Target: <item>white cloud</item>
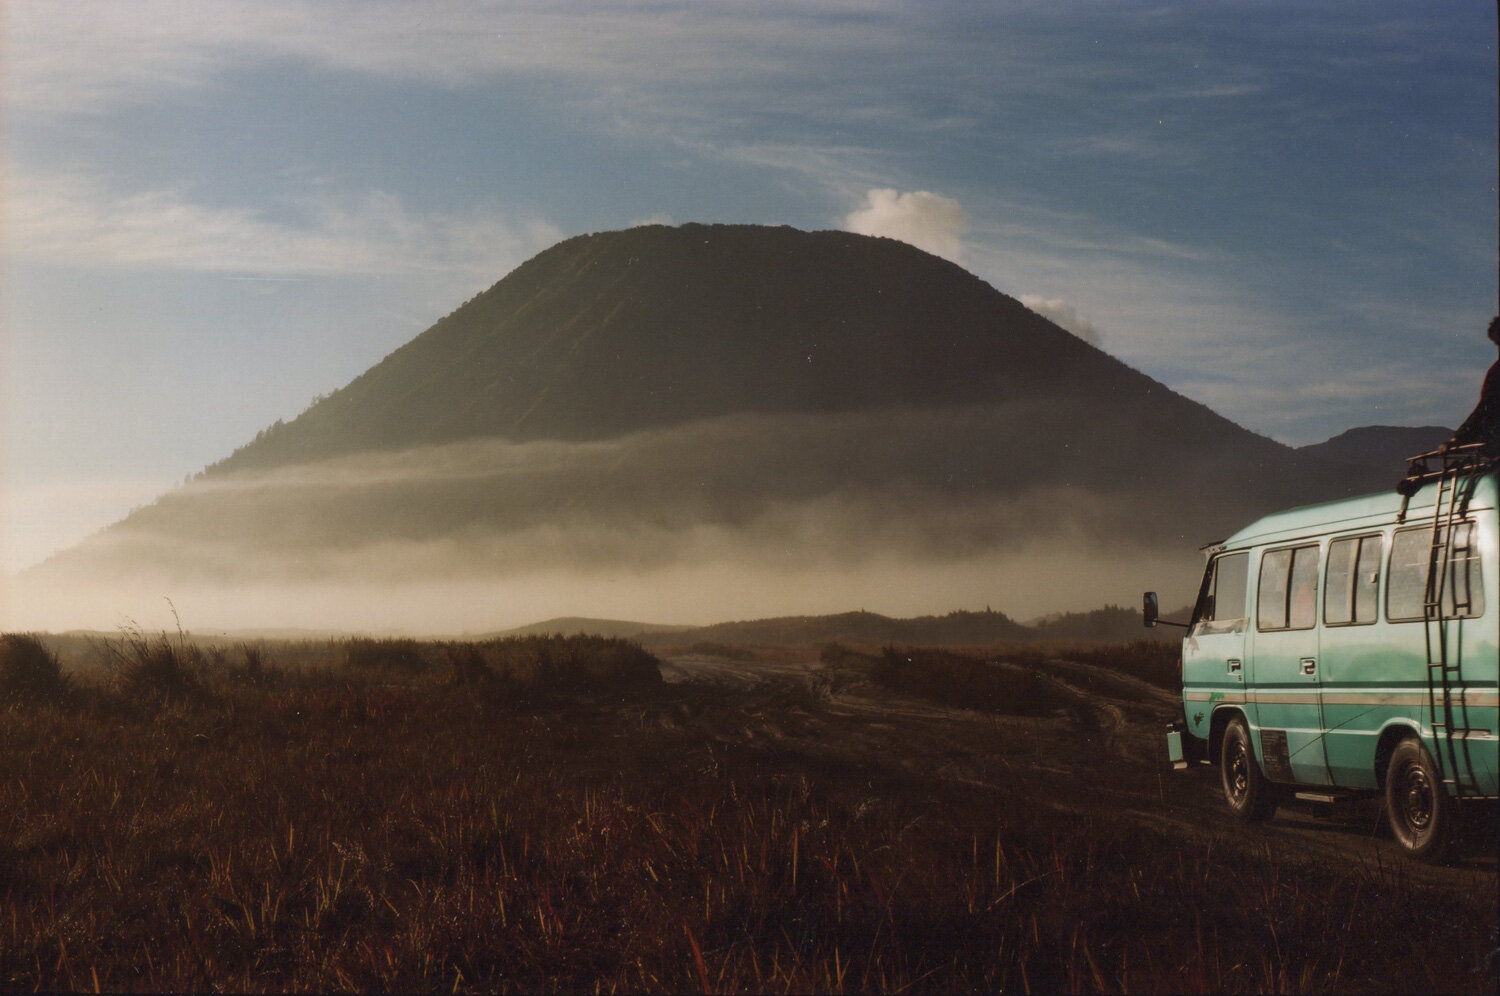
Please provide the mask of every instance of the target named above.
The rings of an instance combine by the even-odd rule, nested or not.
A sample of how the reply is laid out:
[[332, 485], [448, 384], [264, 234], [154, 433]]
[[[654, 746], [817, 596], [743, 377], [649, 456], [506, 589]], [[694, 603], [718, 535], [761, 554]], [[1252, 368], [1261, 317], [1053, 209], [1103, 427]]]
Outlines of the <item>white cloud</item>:
[[1080, 315], [1076, 307], [1063, 299], [1045, 298], [1029, 295], [1022, 295], [1019, 299], [1025, 306], [1087, 342], [1097, 346], [1100, 340], [1100, 332], [1095, 325]]
[[14, 169], [8, 178], [4, 207], [5, 252], [14, 259], [64, 266], [165, 269], [259, 275], [395, 274], [421, 272], [464, 273], [488, 280], [562, 237], [559, 228], [537, 218], [514, 218], [492, 206], [461, 215], [413, 213], [393, 194], [373, 190], [354, 197], [307, 199], [298, 204], [299, 223], [279, 223], [248, 207], [206, 207], [168, 189], [118, 193], [85, 174], [39, 176]]
[[888, 188], [868, 190], [864, 204], [846, 216], [844, 223], [845, 229], [858, 234], [895, 238], [954, 262], [961, 262], [964, 250], [963, 236], [968, 226], [966, 215], [957, 200], [926, 191], [904, 193]]

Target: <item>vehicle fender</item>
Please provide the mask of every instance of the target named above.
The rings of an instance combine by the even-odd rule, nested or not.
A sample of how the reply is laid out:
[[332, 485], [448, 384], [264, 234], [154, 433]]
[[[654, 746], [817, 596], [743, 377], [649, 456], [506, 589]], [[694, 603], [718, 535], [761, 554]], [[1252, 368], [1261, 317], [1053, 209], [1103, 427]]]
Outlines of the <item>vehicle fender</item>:
[[1375, 775], [1377, 786], [1383, 790], [1385, 786], [1387, 770], [1392, 752], [1400, 741], [1409, 737], [1422, 739], [1421, 730], [1409, 720], [1394, 718], [1385, 723], [1379, 731], [1374, 758]]
[[1215, 708], [1210, 718], [1210, 730], [1208, 742], [1208, 758], [1211, 763], [1217, 765], [1220, 757], [1224, 731], [1231, 720], [1237, 716], [1245, 718], [1247, 714], [1237, 705], [1225, 705]]

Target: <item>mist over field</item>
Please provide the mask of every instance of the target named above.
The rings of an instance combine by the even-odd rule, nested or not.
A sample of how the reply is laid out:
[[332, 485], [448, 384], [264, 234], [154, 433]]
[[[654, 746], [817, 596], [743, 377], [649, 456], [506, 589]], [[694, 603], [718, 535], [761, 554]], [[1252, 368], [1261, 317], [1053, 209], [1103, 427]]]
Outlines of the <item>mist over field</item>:
[[[1190, 587], [1200, 539], [1183, 535], [1145, 482], [1125, 477], [1120, 455], [1092, 452], [1081, 425], [1076, 449], [1096, 482], [1086, 487], [1072, 474], [1035, 472], [1042, 454], [1024, 452], [1018, 430], [1040, 417], [1034, 404], [941, 412], [892, 411], [833, 415], [738, 415], [605, 441], [516, 443], [486, 439], [204, 477], [38, 570], [18, 598], [51, 628], [92, 614], [85, 606], [127, 583], [142, 594], [135, 612], [158, 615], [165, 595], [197, 626], [287, 625], [448, 631], [516, 624], [555, 615], [604, 613], [672, 623], [857, 608], [906, 615], [991, 604], [1015, 616], [1129, 600], [1141, 584]], [[1065, 449], [1042, 463], [1071, 459]], [[1030, 461], [1024, 476], [1006, 469]]]

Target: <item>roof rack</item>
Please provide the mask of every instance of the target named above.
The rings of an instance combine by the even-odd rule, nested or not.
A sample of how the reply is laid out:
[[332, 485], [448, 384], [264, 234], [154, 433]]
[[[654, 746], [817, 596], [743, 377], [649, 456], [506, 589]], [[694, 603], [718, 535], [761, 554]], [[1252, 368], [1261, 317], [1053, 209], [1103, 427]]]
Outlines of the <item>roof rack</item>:
[[1398, 492], [1407, 495], [1413, 494], [1423, 485], [1447, 476], [1477, 473], [1500, 466], [1500, 457], [1488, 451], [1485, 444], [1477, 442], [1458, 446], [1444, 447], [1407, 458], [1407, 473], [1397, 488]]
[[1472, 443], [1456, 446], [1447, 446], [1407, 458], [1407, 474], [1397, 485], [1396, 490], [1403, 500], [1397, 521], [1404, 521], [1409, 500], [1425, 485], [1437, 481], [1472, 477], [1489, 470], [1500, 468], [1500, 457], [1482, 443]]

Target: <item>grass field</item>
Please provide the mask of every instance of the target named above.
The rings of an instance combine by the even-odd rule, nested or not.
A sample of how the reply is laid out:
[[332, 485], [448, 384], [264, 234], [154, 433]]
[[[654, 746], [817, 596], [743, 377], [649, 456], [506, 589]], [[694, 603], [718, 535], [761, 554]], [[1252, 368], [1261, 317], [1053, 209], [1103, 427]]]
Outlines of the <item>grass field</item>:
[[[353, 641], [326, 646], [321, 664], [284, 665], [274, 647], [199, 648], [182, 639], [127, 634], [99, 654], [111, 667], [92, 678], [9, 681], [49, 667], [34, 657], [7, 672], [0, 722], [0, 987], [7, 990], [818, 991], [1494, 991], [1497, 943], [1493, 875], [1487, 893], [1433, 887], [1400, 861], [1325, 868], [1228, 832], [1184, 838], [1173, 826], [1120, 818], [1107, 794], [1026, 774], [998, 786], [936, 780], [874, 758], [852, 760], [711, 731], [793, 717], [831, 738], [843, 722], [815, 692], [661, 684], [646, 654], [621, 640], [540, 638], [475, 645]], [[986, 708], [1006, 710], [998, 683]]]

